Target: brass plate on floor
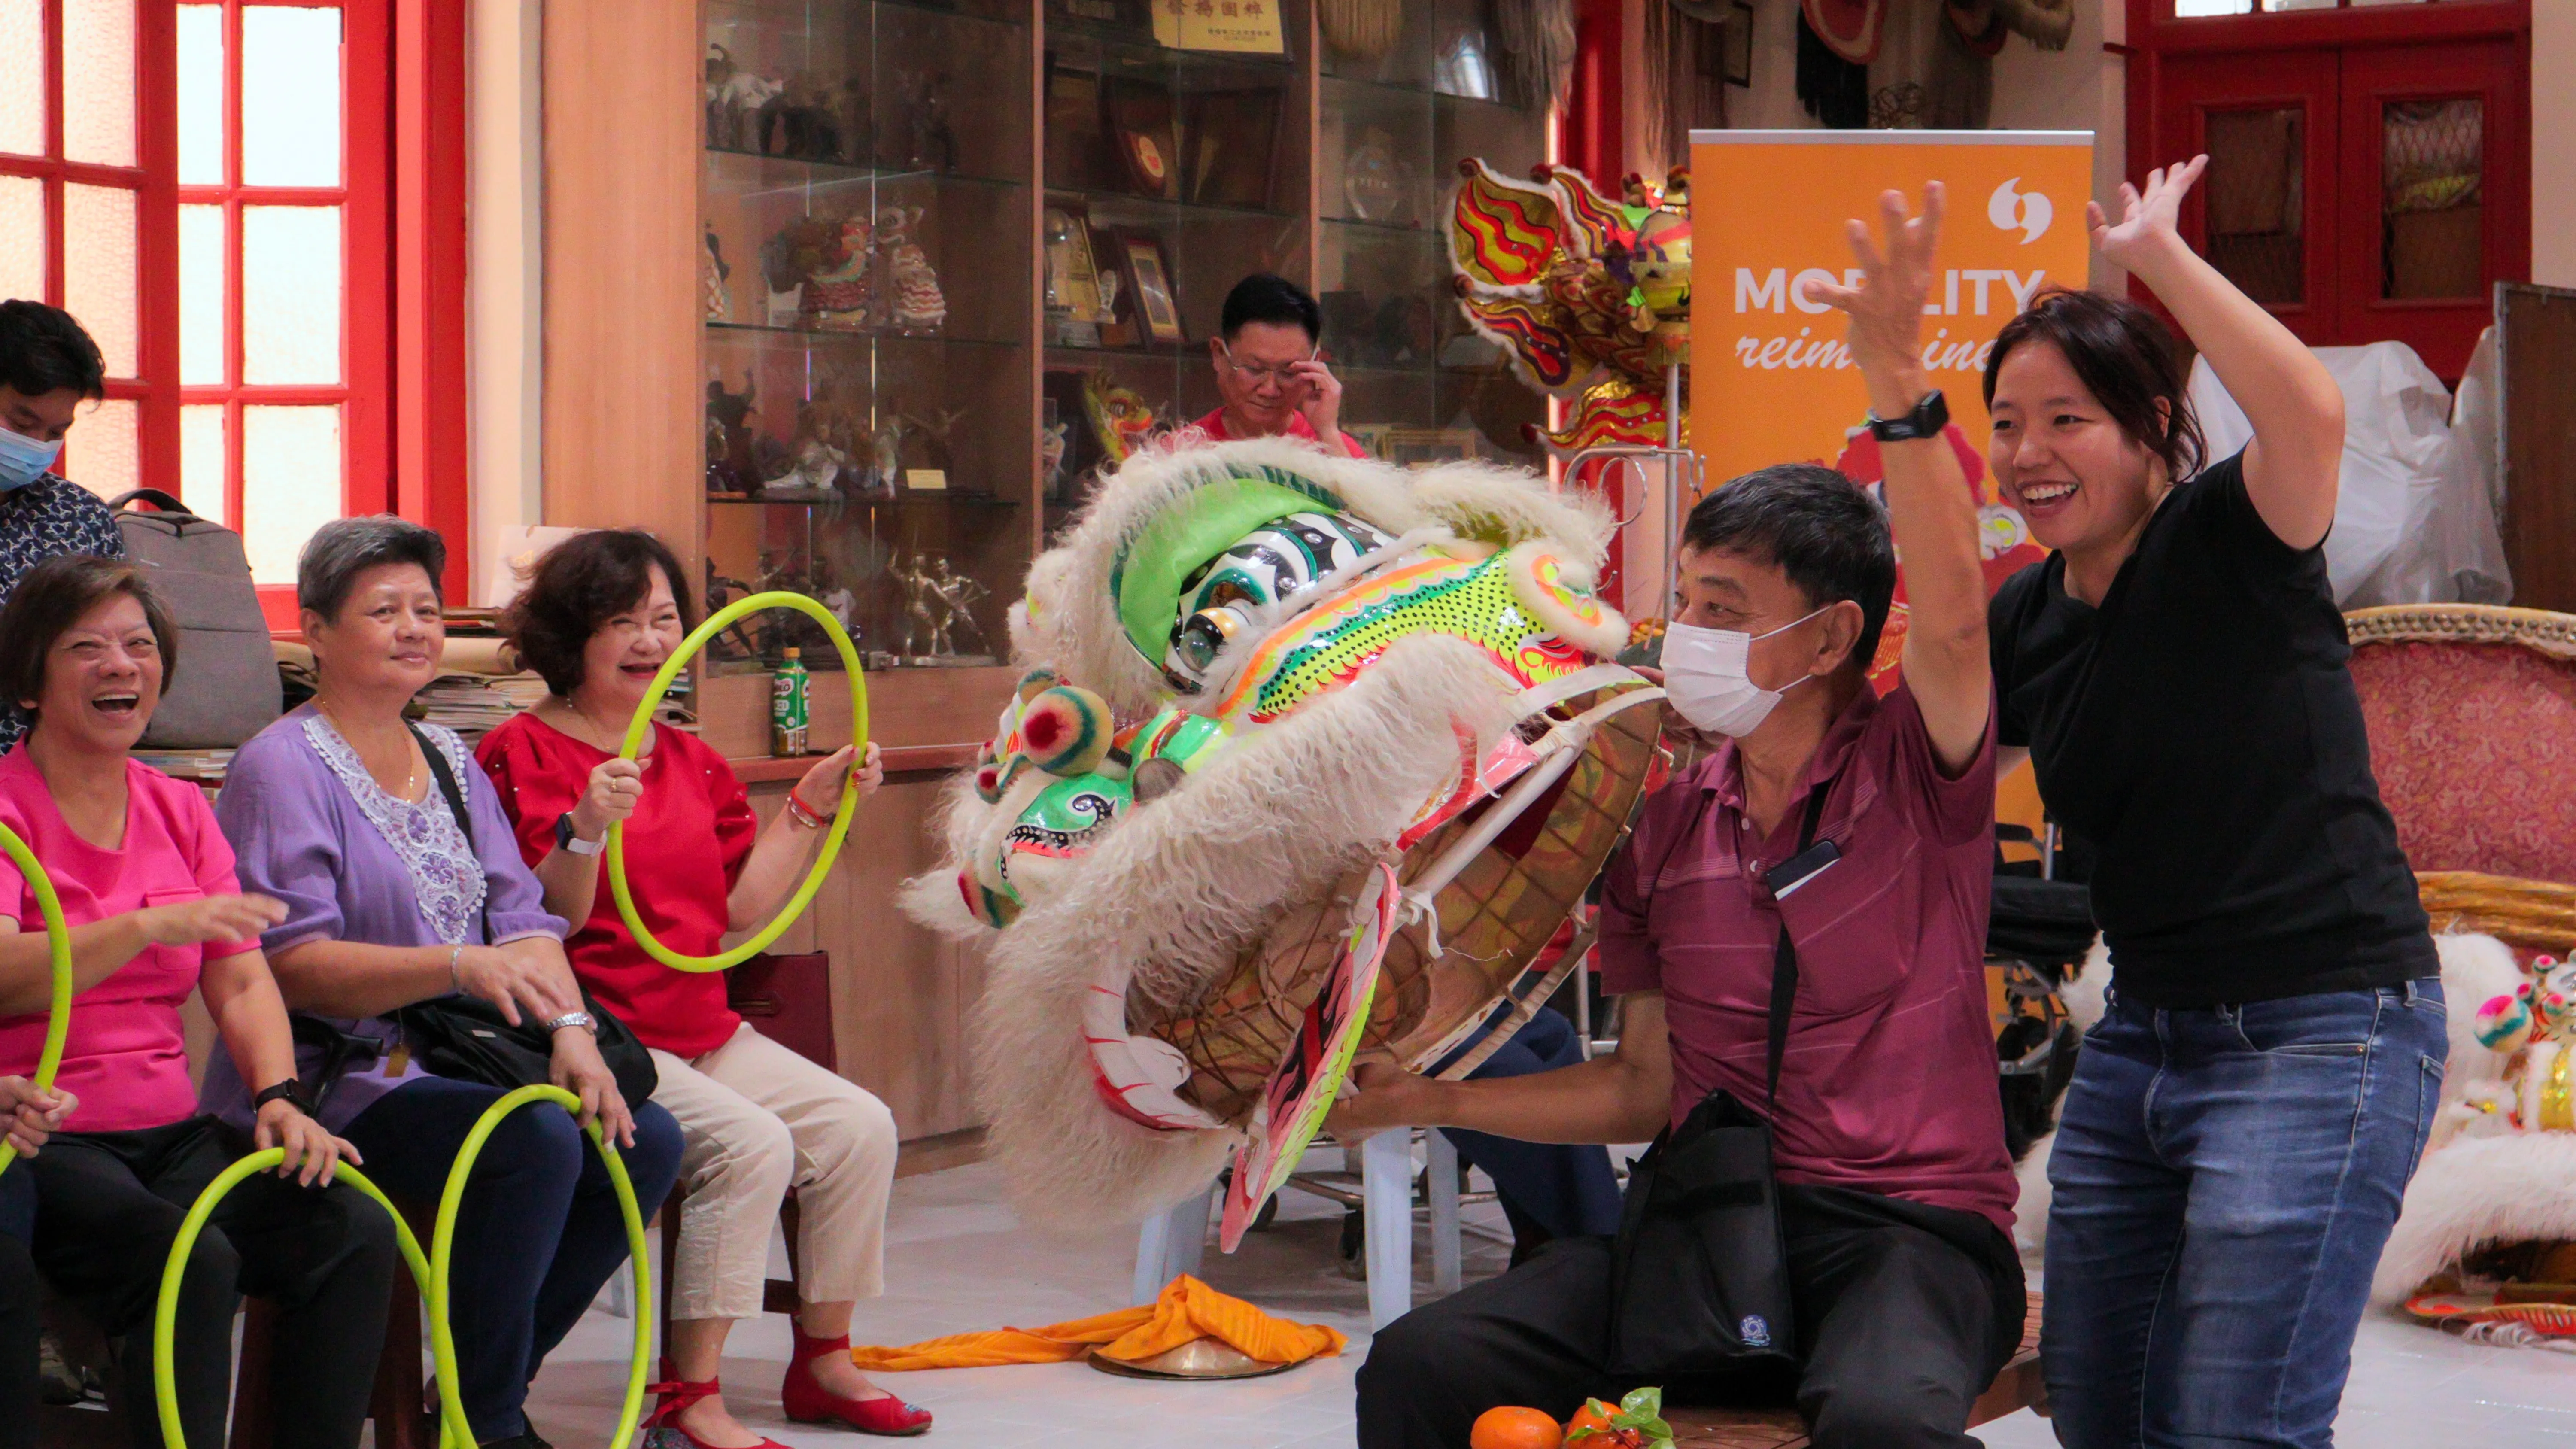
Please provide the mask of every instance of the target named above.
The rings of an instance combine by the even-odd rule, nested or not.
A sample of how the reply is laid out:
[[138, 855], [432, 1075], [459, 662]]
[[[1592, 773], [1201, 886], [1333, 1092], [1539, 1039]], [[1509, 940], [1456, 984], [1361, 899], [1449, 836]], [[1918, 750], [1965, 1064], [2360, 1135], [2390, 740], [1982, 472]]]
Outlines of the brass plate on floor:
[[1229, 1380], [1269, 1376], [1298, 1366], [1294, 1363], [1276, 1363], [1254, 1359], [1230, 1345], [1214, 1338], [1201, 1338], [1133, 1363], [1104, 1357], [1095, 1347], [1087, 1356], [1091, 1366], [1103, 1372], [1126, 1377], [1161, 1380]]

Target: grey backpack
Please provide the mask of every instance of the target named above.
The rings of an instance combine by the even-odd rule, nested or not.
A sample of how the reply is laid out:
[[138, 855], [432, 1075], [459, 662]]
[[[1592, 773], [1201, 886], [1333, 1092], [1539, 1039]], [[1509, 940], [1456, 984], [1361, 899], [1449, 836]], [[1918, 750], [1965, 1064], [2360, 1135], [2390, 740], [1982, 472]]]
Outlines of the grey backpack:
[[[181, 633], [178, 674], [142, 737], [143, 747], [163, 749], [226, 748], [239, 746], [281, 715], [281, 692], [270, 631], [260, 605], [241, 536], [219, 524], [193, 516], [176, 498], [157, 490], [139, 489], [110, 500], [129, 560], [140, 567]], [[158, 513], [128, 508], [136, 499], [153, 504]]]

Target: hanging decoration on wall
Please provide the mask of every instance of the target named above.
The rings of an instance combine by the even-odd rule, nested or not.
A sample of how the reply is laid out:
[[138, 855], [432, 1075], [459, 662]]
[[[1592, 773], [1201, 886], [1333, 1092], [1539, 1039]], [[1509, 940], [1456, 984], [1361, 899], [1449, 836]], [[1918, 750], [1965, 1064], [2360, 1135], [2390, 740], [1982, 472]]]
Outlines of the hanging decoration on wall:
[[1589, 593], [1615, 525], [1597, 498], [1554, 494], [1538, 476], [1463, 460], [1413, 470], [1277, 438], [1141, 451], [1107, 475], [1074, 531], [1030, 566], [1027, 597], [1012, 612], [1014, 655], [1031, 664], [974, 772], [952, 785], [943, 867], [906, 885], [904, 907], [923, 923], [989, 943], [992, 972], [976, 1021], [975, 1075], [993, 1152], [1029, 1213], [1065, 1223], [1133, 1220], [1201, 1191], [1232, 1154], [1236, 1172], [1222, 1239], [1229, 1250], [1309, 1138], [1357, 1046], [1381, 1050], [1417, 1071], [1462, 1047], [1496, 1007], [1544, 1000], [1581, 952], [1534, 966], [1617, 840], [1659, 757], [1661, 691], [1608, 659], [1629, 630]]
[[[1728, 53], [1738, 19], [1729, 0], [1671, 0], [1645, 6], [1644, 25], [1646, 94], [1650, 133], [1660, 137], [1661, 155], [1673, 164], [1689, 156], [1689, 132], [1695, 128], [1718, 128], [1728, 125], [1725, 89], [1728, 77]], [[1750, 27], [1749, 7], [1741, 23]]]
[[1361, 60], [1376, 61], [1392, 51], [1401, 38], [1405, 19], [1401, 0], [1317, 0], [1316, 17], [1324, 39], [1334, 49]]
[[1572, 0], [1489, 0], [1489, 13], [1494, 32], [1494, 52], [1500, 57], [1504, 100], [1525, 110], [1550, 111], [1569, 88], [1576, 49], [1575, 5]]
[[1601, 194], [1581, 172], [1565, 167], [1535, 167], [1533, 182], [1510, 181], [1476, 158], [1462, 161], [1449, 219], [1453, 283], [1461, 310], [1475, 331], [1504, 348], [1519, 376], [1542, 392], [1575, 402], [1562, 429], [1536, 431], [1551, 450], [1568, 452], [1602, 442], [1663, 443], [1668, 364], [1682, 364], [1687, 396], [1690, 217], [1687, 168], [1676, 168], [1660, 190], [1631, 175], [1617, 201]]

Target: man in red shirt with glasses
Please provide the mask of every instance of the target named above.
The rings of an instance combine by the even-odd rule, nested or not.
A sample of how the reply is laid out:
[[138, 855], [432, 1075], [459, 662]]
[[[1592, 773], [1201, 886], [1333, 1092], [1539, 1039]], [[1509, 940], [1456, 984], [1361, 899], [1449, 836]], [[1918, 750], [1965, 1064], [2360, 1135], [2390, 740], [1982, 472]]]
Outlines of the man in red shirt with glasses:
[[1287, 436], [1313, 441], [1331, 436], [1350, 457], [1367, 456], [1359, 443], [1337, 427], [1343, 387], [1320, 357], [1321, 308], [1314, 296], [1295, 283], [1272, 273], [1257, 273], [1243, 279], [1229, 293], [1222, 310], [1220, 335], [1210, 341], [1210, 353], [1222, 404], [1195, 424], [1216, 442], [1267, 436]]

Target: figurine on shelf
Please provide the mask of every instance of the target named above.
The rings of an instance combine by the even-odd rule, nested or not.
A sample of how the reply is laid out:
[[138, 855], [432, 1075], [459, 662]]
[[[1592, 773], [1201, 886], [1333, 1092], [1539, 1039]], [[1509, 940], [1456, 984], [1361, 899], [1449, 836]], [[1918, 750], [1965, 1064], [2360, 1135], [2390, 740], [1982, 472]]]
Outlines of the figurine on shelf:
[[732, 268], [723, 256], [721, 240], [711, 224], [705, 227], [704, 241], [705, 253], [702, 268], [702, 280], [706, 320], [723, 321], [730, 319], [730, 308], [727, 287]]
[[904, 594], [904, 625], [898, 649], [903, 657], [917, 659], [947, 654], [947, 627], [940, 614], [946, 603], [939, 590], [938, 582], [916, 551], [907, 563], [894, 566], [889, 572]]
[[832, 501], [837, 495], [833, 487], [851, 467], [849, 454], [829, 441], [836, 424], [831, 404], [824, 401], [809, 402], [799, 408], [796, 434], [790, 448], [791, 465], [783, 472], [766, 478], [760, 491], [765, 500], [812, 502]]
[[752, 382], [747, 374], [742, 392], [728, 393], [719, 379], [710, 378], [707, 387], [708, 448], [707, 461], [707, 486], [712, 493], [746, 494], [758, 487], [764, 478], [786, 470], [785, 449], [754, 426], [755, 413]]
[[766, 288], [766, 323], [771, 326], [795, 326], [801, 314], [806, 280], [815, 271], [825, 265], [826, 254], [837, 248], [837, 224], [827, 218], [807, 215], [787, 224], [762, 244], [758, 257]]
[[854, 475], [853, 496], [871, 501], [892, 501], [896, 496], [902, 467], [901, 448], [906, 422], [900, 415], [887, 411], [868, 435], [869, 465]]
[[813, 325], [830, 328], [863, 328], [869, 323], [875, 292], [873, 269], [874, 234], [864, 212], [854, 212], [842, 219], [817, 251], [817, 265], [806, 274], [801, 295], [800, 312]]
[[[760, 142], [761, 118], [769, 112], [769, 107], [784, 90], [784, 83], [734, 67], [728, 57], [723, 64], [727, 76], [720, 86], [713, 86], [709, 104], [709, 144], [719, 149], [754, 152], [762, 149]], [[711, 75], [717, 67], [713, 54], [707, 64]]]
[[990, 593], [979, 581], [952, 570], [948, 560], [943, 557], [936, 561], [933, 590], [946, 607], [942, 642], [953, 647], [941, 649], [943, 653], [954, 652], [955, 632], [961, 629], [972, 638], [978, 654], [985, 653], [986, 640], [973, 614], [973, 605]]
[[[794, 76], [774, 103], [778, 132], [775, 154], [811, 161], [837, 162], [842, 155], [838, 100], [831, 90], [809, 75]], [[763, 114], [763, 151], [770, 151], [769, 114]]]
[[[709, 643], [709, 653], [720, 661], [739, 661], [755, 657], [759, 652], [758, 645], [747, 630], [743, 621], [736, 621]], [[709, 614], [720, 610], [737, 595], [747, 595], [753, 591], [744, 582], [720, 574], [713, 558], [709, 556], [704, 563], [705, 577], [704, 595]]]
[[877, 241], [884, 254], [894, 328], [906, 333], [936, 332], [944, 323], [948, 308], [936, 275], [914, 234], [924, 218], [925, 208], [895, 206], [882, 209], [877, 214]]
[[1109, 463], [1124, 462], [1154, 428], [1158, 420], [1152, 408], [1139, 393], [1099, 370], [1086, 375], [1082, 392], [1083, 403], [1096, 440]]
[[907, 69], [898, 72], [898, 86], [908, 127], [908, 148], [902, 162], [907, 168], [943, 172], [956, 171], [959, 164], [959, 141], [947, 117], [947, 106], [942, 90], [949, 78], [945, 72]]

